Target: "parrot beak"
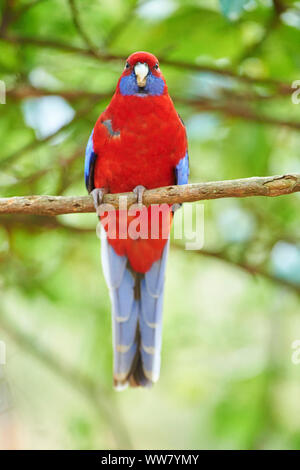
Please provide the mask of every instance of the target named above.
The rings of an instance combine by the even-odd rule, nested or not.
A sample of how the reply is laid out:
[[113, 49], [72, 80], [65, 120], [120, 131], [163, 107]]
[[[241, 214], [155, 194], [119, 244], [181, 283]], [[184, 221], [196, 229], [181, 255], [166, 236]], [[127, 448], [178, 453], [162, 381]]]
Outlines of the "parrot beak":
[[138, 87], [145, 87], [146, 85], [147, 76], [149, 72], [149, 67], [147, 63], [143, 63], [139, 62], [135, 65], [134, 70], [136, 76]]

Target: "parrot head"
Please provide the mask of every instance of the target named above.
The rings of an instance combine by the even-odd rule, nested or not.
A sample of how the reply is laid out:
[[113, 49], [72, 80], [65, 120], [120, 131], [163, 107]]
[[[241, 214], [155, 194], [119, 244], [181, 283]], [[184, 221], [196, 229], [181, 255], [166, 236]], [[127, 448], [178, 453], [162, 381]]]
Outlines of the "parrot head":
[[137, 96], [143, 98], [151, 96], [159, 96], [167, 93], [167, 88], [165, 80], [160, 70], [158, 60], [153, 54], [145, 52], [135, 52], [129, 56], [126, 62], [124, 70], [119, 80], [117, 88], [117, 92], [124, 96]]

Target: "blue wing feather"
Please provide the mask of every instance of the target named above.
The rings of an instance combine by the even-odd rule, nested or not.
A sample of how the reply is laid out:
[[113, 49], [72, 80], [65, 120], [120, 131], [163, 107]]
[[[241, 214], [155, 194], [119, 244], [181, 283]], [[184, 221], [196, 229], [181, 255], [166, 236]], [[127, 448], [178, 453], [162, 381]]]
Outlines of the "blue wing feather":
[[94, 166], [96, 159], [97, 155], [94, 151], [93, 138], [94, 129], [89, 138], [85, 154], [85, 162], [84, 171], [86, 188], [87, 188], [89, 192], [93, 189], [94, 189], [93, 184], [94, 184], [93, 180], [93, 176]]
[[[183, 185], [188, 183], [189, 173], [189, 159], [188, 152], [187, 150], [185, 155], [179, 162], [176, 166], [175, 169], [175, 184], [179, 185]], [[173, 204], [172, 208], [174, 212], [182, 206], [182, 204]]]
[[189, 173], [189, 159], [188, 152], [187, 150], [185, 156], [181, 159], [175, 168], [175, 176], [176, 184], [179, 185], [187, 184], [188, 183]]

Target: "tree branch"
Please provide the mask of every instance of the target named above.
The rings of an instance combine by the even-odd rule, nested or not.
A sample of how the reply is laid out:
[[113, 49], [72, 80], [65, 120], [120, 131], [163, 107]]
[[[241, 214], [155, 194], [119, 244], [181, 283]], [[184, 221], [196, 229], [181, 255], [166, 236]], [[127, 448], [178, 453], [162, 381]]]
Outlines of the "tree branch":
[[[231, 258], [221, 251], [214, 251], [202, 249], [198, 251], [192, 251], [189, 253], [196, 253], [202, 256], [213, 258], [222, 262], [224, 262], [242, 270], [249, 274], [253, 276], [259, 276], [268, 280], [282, 287], [287, 287], [290, 291], [294, 291], [296, 294], [300, 295], [300, 285], [272, 274], [259, 266], [251, 265], [245, 262], [236, 260], [232, 260]], [[180, 244], [176, 243], [172, 243], [172, 248], [182, 251], [187, 252]]]
[[69, 3], [73, 22], [74, 26], [81, 37], [87, 46], [90, 51], [97, 57], [98, 55], [96, 50], [90, 39], [86, 33], [84, 29], [83, 29], [79, 19], [79, 15], [77, 7], [75, 0], [69, 0]]
[[[199, 111], [207, 111], [220, 112], [227, 116], [239, 118], [249, 121], [282, 127], [286, 127], [291, 129], [300, 130], [300, 121], [293, 121], [275, 118], [253, 110], [249, 106], [249, 101], [268, 100], [277, 98], [282, 95], [271, 94], [273, 95], [260, 95], [256, 93], [252, 93], [244, 94], [226, 91], [224, 95], [224, 100], [218, 100], [199, 97], [200, 98], [190, 98], [173, 95], [172, 97], [175, 103], [180, 103], [189, 106], [191, 106]], [[94, 101], [98, 101], [111, 98], [115, 90], [104, 93], [94, 93], [89, 91], [79, 90], [57, 90], [53, 91], [44, 89], [39, 89], [28, 85], [24, 85], [17, 88], [13, 89], [7, 91], [7, 96], [15, 100], [22, 100], [29, 97], [34, 97], [58, 95], [70, 101], [75, 101], [84, 98], [88, 98]]]
[[[263, 177], [255, 177], [242, 179], [200, 183], [178, 186], [177, 185], [153, 189], [145, 191], [143, 198], [143, 203], [147, 206], [153, 204], [172, 204], [222, 198], [235, 197], [266, 196], [271, 197], [294, 193], [300, 191], [300, 174], [290, 174], [286, 175]], [[92, 196], [56, 196], [38, 195], [36, 196], [26, 196], [18, 197], [0, 198], [0, 214], [25, 214], [53, 216], [62, 214], [73, 213], [80, 213], [95, 212]], [[119, 208], [120, 197], [122, 197], [123, 207], [128, 207], [137, 202], [136, 194], [132, 193], [112, 194], [106, 194], [104, 197], [104, 203]]]
[[13, 16], [14, 2], [15, 4], [14, 0], [6, 0], [6, 1], [3, 8], [2, 14], [2, 18], [0, 28], [0, 35], [4, 34], [7, 28], [12, 20]]
[[222, 103], [209, 99], [200, 98], [196, 99], [188, 99], [174, 96], [173, 98], [175, 102], [180, 102], [184, 104], [192, 106], [200, 111], [209, 111], [220, 112], [227, 116], [240, 118], [249, 121], [272, 125], [281, 127], [286, 127], [291, 129], [300, 130], [300, 121], [291, 121], [273, 118], [272, 116], [268, 116], [254, 111], [243, 103], [237, 105], [233, 100]]
[[[289, 83], [270, 78], [254, 78], [246, 75], [242, 75], [232, 69], [215, 67], [214, 66], [197, 64], [192, 62], [188, 62], [159, 57], [161, 64], [180, 69], [193, 71], [196, 72], [208, 72], [218, 75], [230, 77], [246, 84], [259, 84], [273, 87], [276, 89], [276, 93], [283, 95], [291, 94], [292, 90]], [[78, 54], [87, 57], [91, 57], [104, 62], [119, 61], [125, 61], [129, 54], [115, 54], [99, 51], [96, 52], [88, 48], [77, 47], [70, 44], [60, 42], [51, 39], [22, 36], [7, 34], [0, 34], [0, 38], [4, 41], [23, 46], [24, 45], [31, 45], [37, 47], [55, 49], [65, 52]]]

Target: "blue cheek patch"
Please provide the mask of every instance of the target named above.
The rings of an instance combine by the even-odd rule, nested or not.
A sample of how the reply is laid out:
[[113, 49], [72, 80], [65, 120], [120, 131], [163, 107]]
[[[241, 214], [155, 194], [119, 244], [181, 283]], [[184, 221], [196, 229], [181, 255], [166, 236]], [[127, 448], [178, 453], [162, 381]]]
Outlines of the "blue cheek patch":
[[132, 75], [122, 77], [122, 78], [119, 85], [121, 94], [125, 96], [129, 96], [138, 93], [138, 88], [135, 77], [134, 73], [130, 74]]
[[145, 92], [153, 96], [158, 96], [162, 95], [164, 90], [165, 84], [163, 80], [159, 77], [156, 77], [150, 73], [147, 78], [147, 84], [146, 82]]
[[123, 96], [130, 96], [134, 95], [142, 98], [148, 96], [158, 96], [162, 95], [164, 90], [165, 84], [163, 80], [159, 77], [156, 77], [150, 73], [147, 78], [147, 82], [145, 87], [141, 91], [137, 84], [136, 79], [134, 72], [132, 72], [129, 76], [125, 76], [121, 79], [119, 87], [120, 87], [120, 91]]

